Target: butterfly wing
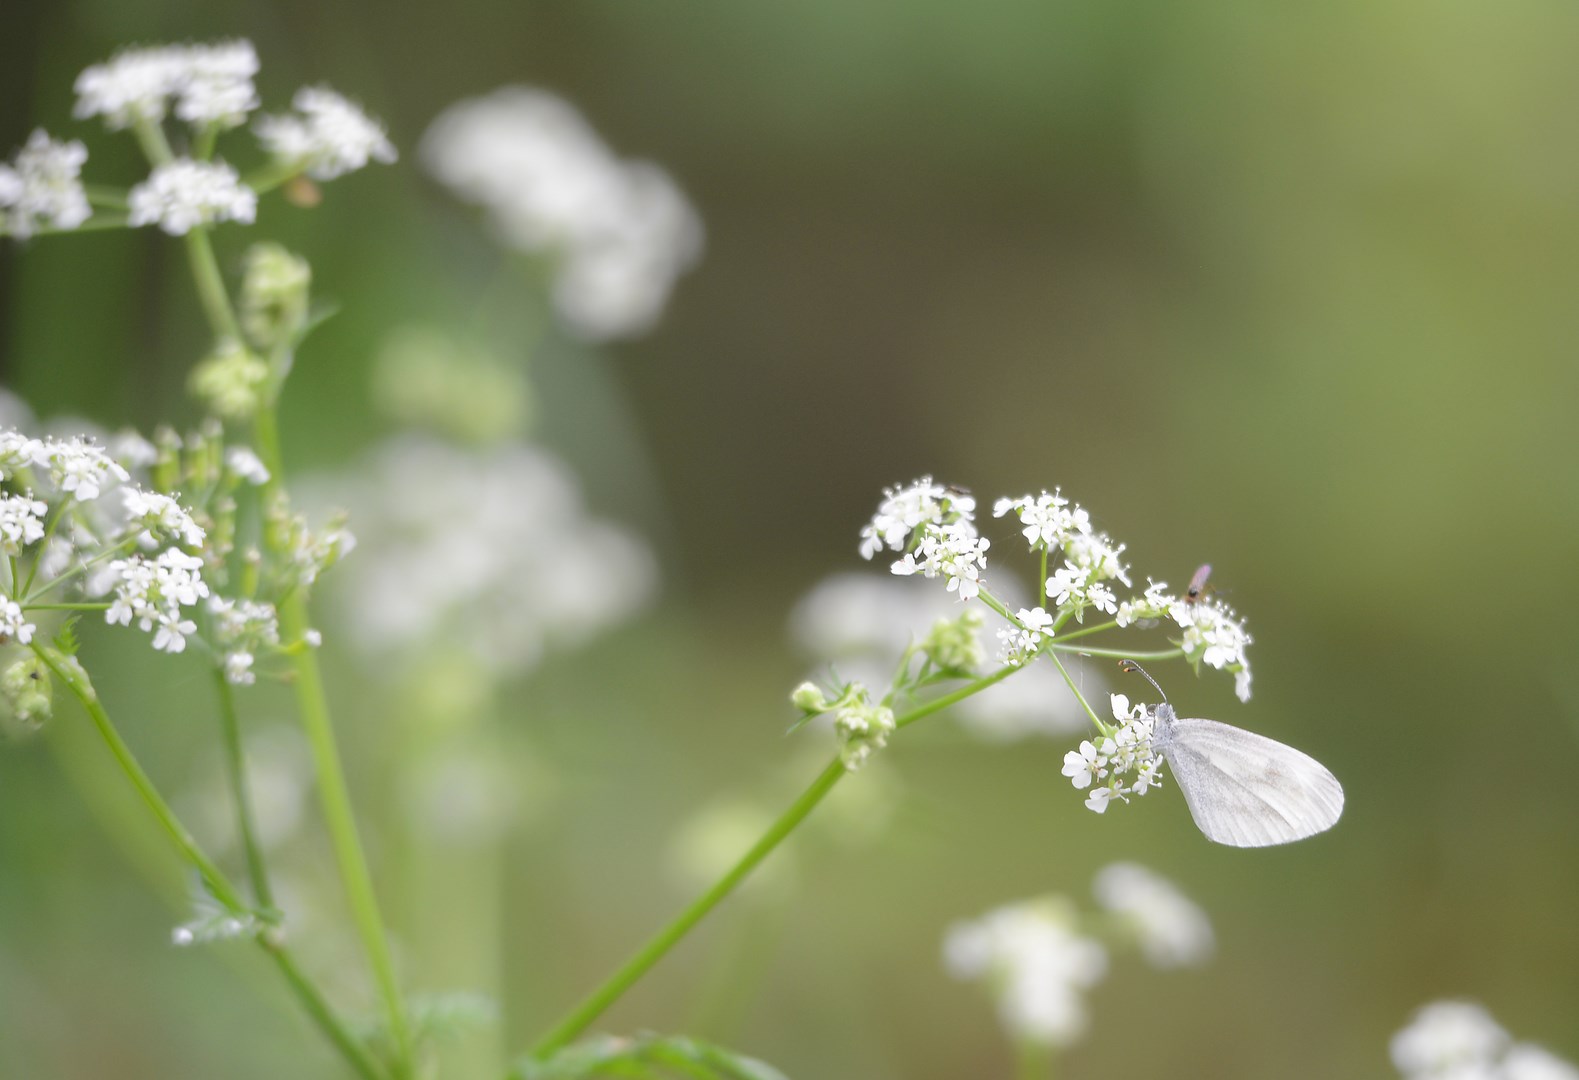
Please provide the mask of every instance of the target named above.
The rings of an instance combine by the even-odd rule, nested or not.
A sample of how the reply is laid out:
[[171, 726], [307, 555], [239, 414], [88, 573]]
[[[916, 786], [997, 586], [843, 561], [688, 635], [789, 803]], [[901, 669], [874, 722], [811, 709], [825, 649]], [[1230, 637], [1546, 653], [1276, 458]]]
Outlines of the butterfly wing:
[[1345, 801], [1342, 787], [1332, 773], [1308, 755], [1269, 738], [1208, 719], [1180, 718], [1173, 720], [1161, 747], [1198, 828], [1212, 841], [1236, 847], [1259, 847], [1290, 843], [1326, 830], [1338, 821]]

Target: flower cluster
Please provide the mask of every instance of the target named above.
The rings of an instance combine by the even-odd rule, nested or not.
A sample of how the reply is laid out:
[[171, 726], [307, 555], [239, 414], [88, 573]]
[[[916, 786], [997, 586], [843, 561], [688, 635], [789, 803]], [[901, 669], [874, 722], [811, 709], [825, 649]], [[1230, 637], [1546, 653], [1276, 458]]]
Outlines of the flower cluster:
[[1153, 721], [1147, 709], [1140, 705], [1131, 708], [1125, 695], [1111, 695], [1113, 716], [1120, 726], [1112, 735], [1081, 742], [1079, 748], [1066, 753], [1062, 772], [1077, 790], [1090, 790], [1085, 805], [1094, 812], [1103, 813], [1112, 800], [1129, 801], [1130, 796], [1140, 797], [1161, 784], [1162, 757], [1152, 747]]
[[399, 156], [379, 124], [338, 93], [323, 87], [304, 87], [293, 97], [294, 115], [264, 117], [254, 126], [260, 142], [279, 161], [300, 169], [316, 180], [330, 180], [361, 168], [371, 161], [393, 163]]
[[124, 50], [106, 63], [89, 67], [78, 77], [75, 87], [78, 97], [74, 114], [79, 118], [102, 116], [111, 130], [163, 119], [172, 106], [176, 117], [195, 126], [236, 127], [259, 103], [253, 80], [260, 67], [251, 42], [235, 41], [211, 45], [167, 46]]
[[556, 458], [524, 444], [474, 452], [422, 437], [406, 436], [379, 447], [358, 467], [308, 482], [304, 490], [311, 504], [348, 508], [369, 540], [342, 580], [337, 605], [356, 645], [377, 662], [442, 646], [458, 648], [499, 676], [527, 673], [553, 648], [573, 648], [634, 616], [652, 599], [657, 585], [655, 561], [647, 546], [629, 532], [587, 514], [575, 478]]
[[90, 217], [91, 209], [79, 177], [88, 153], [81, 142], [55, 142], [43, 130], [35, 130], [10, 166], [0, 164], [0, 223], [13, 236], [26, 239], [41, 228], [74, 229]]
[[944, 965], [955, 978], [984, 981], [994, 994], [1003, 1028], [1014, 1040], [1052, 1047], [1068, 1046], [1084, 1034], [1088, 1021], [1083, 992], [1100, 982], [1109, 970], [1109, 951], [1100, 938], [1109, 936], [1115, 948], [1139, 945], [1143, 957], [1157, 968], [1203, 963], [1213, 949], [1212, 930], [1204, 914], [1166, 879], [1136, 864], [1114, 864], [1098, 872], [1093, 888], [1102, 906], [1121, 917], [1118, 921], [1084, 914], [1065, 896], [1049, 896], [1000, 907], [975, 920], [956, 923], [945, 934], [943, 946]]
[[892, 573], [903, 576], [919, 574], [927, 578], [945, 577], [948, 591], [967, 601], [980, 594], [980, 573], [985, 567], [990, 542], [979, 534], [974, 523], [975, 499], [967, 493], [935, 483], [930, 477], [923, 477], [910, 485], [887, 489], [875, 516], [861, 531], [861, 555], [869, 560], [885, 548], [905, 554], [891, 566]]
[[1147, 960], [1158, 969], [1198, 965], [1210, 957], [1215, 945], [1211, 924], [1204, 912], [1167, 879], [1138, 864], [1121, 862], [1104, 867], [1093, 880], [1093, 892], [1099, 904], [1117, 918], [1123, 930], [1133, 936]]
[[699, 258], [704, 233], [697, 216], [668, 175], [652, 164], [619, 160], [571, 105], [545, 91], [515, 87], [454, 104], [437, 118], [422, 140], [422, 156], [428, 170], [462, 199], [487, 208], [499, 238], [505, 245], [554, 259], [553, 300], [560, 314], [577, 331], [594, 340], [628, 337], [647, 331], [660, 315], [676, 279]]
[[13, 557], [19, 555], [24, 547], [42, 539], [44, 532], [44, 519], [48, 505], [27, 495], [0, 496], [0, 552]]
[[1160, 618], [1170, 619], [1181, 630], [1181, 637], [1176, 640], [1190, 661], [1235, 674], [1235, 693], [1241, 701], [1248, 701], [1251, 695], [1251, 671], [1246, 650], [1253, 640], [1241, 618], [1227, 605], [1214, 599], [1189, 600], [1169, 593], [1166, 583], [1152, 581], [1141, 597], [1127, 600], [1118, 606], [1116, 621], [1122, 627]]
[[841, 742], [840, 756], [846, 770], [854, 772], [865, 764], [874, 752], [885, 747], [889, 736], [895, 729], [895, 717], [889, 706], [872, 702], [866, 687], [853, 683], [833, 712], [834, 729]]
[[222, 162], [206, 162], [178, 159], [156, 167], [148, 179], [133, 187], [129, 194], [129, 224], [136, 226], [156, 224], [169, 235], [182, 235], [199, 226], [225, 221], [252, 222], [256, 215], [257, 194], [240, 180], [235, 170]]
[[109, 563], [117, 576], [112, 603], [106, 612], [106, 621], [125, 626], [136, 620], [141, 631], [154, 633], [153, 647], [158, 650], [177, 654], [185, 649], [187, 636], [196, 633], [197, 627], [184, 611], [209, 595], [208, 585], [201, 578], [202, 559], [171, 547], [152, 560], [140, 554]]
[[239, 685], [251, 685], [257, 680], [253, 669], [256, 655], [262, 648], [277, 645], [279, 641], [278, 619], [274, 605], [246, 599], [230, 599], [212, 595], [207, 606], [213, 621], [214, 645], [223, 652], [223, 668], [228, 682]]
[[1393, 1036], [1390, 1047], [1392, 1061], [1405, 1080], [1579, 1080], [1579, 1068], [1538, 1046], [1526, 1043], [1514, 1044], [1506, 1031], [1480, 1006], [1468, 1002], [1439, 1001], [1420, 1008], [1407, 1026]]
[[1040, 606], [1033, 608], [1020, 608], [1016, 614], [1014, 623], [999, 631], [999, 638], [1003, 645], [1004, 662], [1018, 666], [1035, 657], [1040, 650], [1044, 641], [1053, 636], [1055, 617]]
[[997, 501], [994, 507], [995, 518], [1014, 513], [1022, 524], [1021, 531], [1032, 551], [1061, 551], [1066, 561], [1049, 576], [1045, 584], [1046, 595], [1061, 608], [1069, 609], [1079, 621], [1088, 607], [1113, 615], [1118, 609], [1117, 596], [1108, 582], [1116, 580], [1128, 587], [1130, 579], [1121, 558], [1125, 546], [1092, 529], [1089, 513], [1056, 490], [1051, 493]]

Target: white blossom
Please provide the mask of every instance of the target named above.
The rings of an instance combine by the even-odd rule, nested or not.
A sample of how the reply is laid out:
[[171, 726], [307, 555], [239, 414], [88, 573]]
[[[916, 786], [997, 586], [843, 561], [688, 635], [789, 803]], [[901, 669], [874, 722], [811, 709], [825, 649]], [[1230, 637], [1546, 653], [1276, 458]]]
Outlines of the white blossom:
[[1210, 922], [1204, 912], [1165, 878], [1138, 864], [1121, 862], [1109, 865], [1098, 872], [1093, 882], [1093, 891], [1100, 905], [1121, 918], [1135, 935], [1146, 958], [1156, 967], [1164, 968], [1195, 965], [1204, 962], [1214, 950], [1214, 938]]
[[136, 487], [129, 486], [123, 489], [122, 499], [130, 523], [144, 530], [140, 538], [142, 546], [151, 548], [164, 541], [174, 540], [193, 548], [201, 547], [206, 535], [205, 531], [176, 499], [160, 493], [145, 491]]
[[1407, 1026], [1392, 1037], [1390, 1048], [1394, 1065], [1409, 1078], [1422, 1080], [1448, 1075], [1453, 1069], [1490, 1065], [1504, 1053], [1510, 1042], [1507, 1032], [1480, 1006], [1465, 1002], [1443, 1001], [1429, 1004], [1419, 1009]]
[[1530, 1044], [1518, 1044], [1511, 1049], [1503, 1060], [1500, 1080], [1579, 1080], [1579, 1067], [1553, 1054], [1541, 1047]]
[[124, 483], [130, 479], [128, 471], [98, 446], [80, 437], [65, 440], [49, 439], [36, 444], [35, 461], [49, 470], [50, 477], [58, 490], [73, 496], [80, 502], [90, 502], [98, 498], [103, 490], [117, 482]]
[[196, 227], [225, 221], [252, 222], [256, 216], [257, 194], [241, 182], [235, 170], [224, 162], [202, 162], [178, 158], [155, 169], [148, 179], [134, 186], [129, 193], [129, 223], [134, 226], [156, 224], [170, 235], [182, 235]]
[[436, 119], [422, 140], [422, 157], [428, 170], [462, 199], [486, 207], [502, 243], [554, 259], [558, 270], [553, 287], [555, 307], [576, 330], [593, 339], [626, 337], [645, 331], [656, 321], [678, 276], [698, 260], [704, 233], [695, 213], [667, 174], [652, 164], [619, 160], [570, 104], [544, 91], [515, 87], [454, 104]]
[[177, 653], [184, 650], [187, 637], [197, 632], [195, 623], [182, 610], [195, 605], [210, 592], [201, 577], [202, 559], [171, 547], [152, 560], [140, 554], [110, 562], [110, 569], [116, 576], [113, 599], [105, 614], [108, 623], [129, 626], [135, 620], [142, 631], [154, 633], [153, 645], [156, 650]]
[[81, 73], [75, 84], [78, 99], [74, 113], [79, 119], [102, 115], [110, 129], [121, 129], [141, 121], [162, 121], [173, 103], [176, 116], [195, 125], [237, 126], [259, 104], [252, 80], [260, 66], [250, 41], [236, 41], [213, 45], [171, 46], [123, 50], [105, 64], [94, 65]]
[[1216, 600], [1176, 604], [1168, 611], [1183, 631], [1181, 644], [1191, 662], [1203, 662], [1214, 669], [1230, 671], [1235, 674], [1236, 694], [1241, 701], [1248, 701], [1251, 695], [1251, 673], [1246, 650], [1253, 640], [1244, 623], [1230, 607]]
[[1025, 496], [1017, 499], [1003, 498], [994, 503], [994, 517], [1002, 517], [1013, 511], [1022, 523], [1022, 533], [1033, 550], [1062, 548], [1075, 537], [1089, 533], [1091, 529], [1089, 513], [1061, 495], [1061, 491], [1056, 488], [1053, 493], [1043, 492], [1039, 497]]
[[860, 550], [862, 557], [869, 560], [885, 548], [896, 552], [905, 550], [917, 529], [961, 522], [974, 522], [975, 500], [968, 493], [934, 482], [930, 476], [924, 476], [908, 485], [885, 489], [883, 499], [871, 521], [862, 528]]
[[256, 651], [277, 645], [279, 641], [277, 613], [272, 604], [245, 599], [232, 599], [214, 595], [209, 598], [207, 606], [213, 620], [214, 644], [223, 655], [223, 664], [227, 680], [235, 685], [251, 685], [257, 680], [253, 668]]
[[43, 443], [14, 429], [0, 431], [0, 480], [7, 480], [17, 475], [18, 471], [40, 463], [40, 456], [43, 449]]
[[1077, 749], [1066, 753], [1062, 772], [1077, 790], [1090, 789], [1085, 805], [1094, 812], [1104, 813], [1112, 799], [1128, 802], [1131, 796], [1142, 797], [1152, 788], [1160, 785], [1162, 757], [1152, 749], [1153, 720], [1143, 705], [1131, 709], [1125, 695], [1112, 695], [1113, 713], [1119, 725], [1112, 735], [1083, 741]]
[[927, 578], [945, 577], [948, 591], [956, 593], [960, 600], [969, 600], [980, 594], [980, 571], [986, 567], [986, 552], [991, 542], [977, 534], [971, 522], [960, 520], [925, 531], [915, 550], [908, 552], [891, 566], [894, 574], [904, 576], [919, 574]]
[[57, 229], [75, 229], [92, 215], [80, 178], [80, 170], [87, 158], [87, 152], [81, 141], [55, 142], [43, 130], [35, 130], [9, 166], [0, 164], [0, 223], [13, 237], [26, 238], [42, 227]]
[[30, 643], [36, 627], [25, 620], [21, 607], [12, 599], [0, 597], [0, 644], [13, 642], [25, 645]]
[[364, 167], [370, 161], [393, 163], [398, 155], [381, 126], [358, 107], [336, 92], [322, 87], [303, 87], [292, 100], [297, 114], [282, 116], [266, 116], [256, 122], [255, 129], [262, 144], [277, 160], [302, 169], [314, 179], [329, 180]]
[[268, 483], [271, 477], [269, 471], [258, 456], [249, 448], [242, 446], [232, 446], [225, 452], [225, 462], [227, 469], [244, 482], [254, 486], [260, 486]]
[[1018, 666], [1034, 656], [1039, 651], [1044, 639], [1051, 637], [1055, 617], [1038, 605], [1034, 608], [1021, 608], [1017, 611], [1015, 624], [999, 631], [999, 637], [1004, 645], [1004, 662]]
[[1082, 993], [1105, 976], [1109, 960], [1100, 943], [1076, 931], [1074, 911], [1057, 897], [1000, 907], [973, 921], [956, 923], [946, 933], [943, 944], [944, 966], [957, 978], [983, 981], [995, 994], [1001, 1023], [1013, 1038], [1051, 1046], [1067, 1045], [1078, 1039], [1088, 1024]]
[[29, 495], [0, 496], [0, 552], [12, 556], [19, 555], [24, 547], [42, 539], [44, 532], [44, 518], [48, 509], [47, 504]]

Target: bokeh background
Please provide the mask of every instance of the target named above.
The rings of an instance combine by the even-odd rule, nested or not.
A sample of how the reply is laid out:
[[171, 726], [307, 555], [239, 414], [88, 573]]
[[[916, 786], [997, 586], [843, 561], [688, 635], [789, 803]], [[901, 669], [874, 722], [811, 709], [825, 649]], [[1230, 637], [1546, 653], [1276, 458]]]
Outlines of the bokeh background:
[[[1312, 751], [1345, 781], [1349, 808], [1334, 833], [1287, 849], [1244, 853], [1207, 844], [1172, 791], [1097, 819], [1057, 774], [1065, 743], [977, 744], [945, 718], [905, 731], [886, 758], [887, 827], [864, 846], [797, 840], [791, 881], [730, 906], [606, 1018], [608, 1030], [698, 1028], [806, 1078], [916, 1079], [1006, 1076], [1010, 1061], [985, 998], [941, 971], [938, 939], [949, 921], [1047, 890], [1083, 895], [1096, 867], [1135, 858], [1171, 876], [1213, 915], [1221, 952], [1205, 971], [1157, 974], [1124, 965], [1093, 995], [1094, 1028], [1064, 1062], [1065, 1076], [1386, 1077], [1386, 1038], [1424, 1000], [1451, 995], [1481, 1000], [1518, 1035], [1579, 1057], [1579, 682], [1576, 677], [1579, 270], [1579, 9], [1554, 1], [1496, 5], [1348, 0], [1322, 5], [1104, 3], [497, 4], [11, 1], [0, 46], [0, 147], [18, 146], [36, 123], [89, 141], [94, 167], [135, 180], [130, 146], [68, 119], [74, 74], [125, 44], [245, 35], [259, 47], [265, 102], [326, 80], [386, 119], [404, 160], [330, 185], [317, 210], [267, 202], [258, 227], [311, 259], [317, 293], [342, 305], [301, 356], [284, 406], [289, 463], [300, 470], [343, 465], [391, 429], [369, 402], [374, 358], [389, 327], [414, 318], [464, 327], [499, 259], [477, 222], [416, 168], [415, 139], [447, 103], [512, 82], [547, 87], [575, 102], [617, 151], [662, 162], [706, 221], [707, 251], [652, 334], [604, 349], [538, 347], [531, 358], [538, 440], [572, 463], [595, 510], [649, 537], [663, 568], [660, 601], [639, 620], [509, 686], [495, 703], [523, 798], [500, 859], [477, 879], [402, 869], [377, 822], [403, 813], [381, 676], [327, 650], [354, 786], [397, 934], [455, 922], [456, 944], [505, 968], [499, 1046], [518, 1050], [688, 897], [669, 855], [675, 832], [720, 794], [788, 796], [818, 768], [811, 747], [786, 739], [787, 691], [809, 667], [784, 630], [794, 601], [825, 574], [856, 567], [855, 534], [884, 485], [929, 471], [989, 498], [1061, 484], [1127, 544], [1138, 572], [1181, 582], [1203, 560], [1254, 631], [1255, 700], [1241, 707], [1226, 679], [1157, 671], [1185, 711], [1242, 723]], [[134, 822], [112, 772], [68, 778], [51, 741], [91, 743], [65, 703], [48, 731], [0, 751], [0, 1075], [19, 1077], [337, 1076], [335, 1063], [242, 946], [183, 952], [167, 945], [181, 874], [157, 847], [129, 861], [99, 818]], [[183, 379], [207, 343], [178, 247], [148, 229], [0, 247], [0, 380], [45, 416], [71, 412], [110, 428], [196, 418]], [[175, 790], [197, 776], [217, 739], [204, 670], [89, 632], [95, 679], [153, 773]], [[411, 982], [445, 988], [445, 955], [411, 948]], [[288, 715], [286, 696], [263, 689], [248, 718]], [[221, 232], [221, 257], [234, 267], [251, 233]], [[480, 909], [499, 940], [466, 937]]]

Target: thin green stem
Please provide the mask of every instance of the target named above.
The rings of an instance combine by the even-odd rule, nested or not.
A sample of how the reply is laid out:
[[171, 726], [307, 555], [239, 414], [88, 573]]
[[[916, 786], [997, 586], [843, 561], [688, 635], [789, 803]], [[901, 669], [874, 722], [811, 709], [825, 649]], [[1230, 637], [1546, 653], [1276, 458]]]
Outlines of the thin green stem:
[[[797, 799], [719, 880], [642, 946], [625, 964], [590, 994], [534, 1045], [529, 1054], [540, 1059], [556, 1052], [578, 1036], [662, 958], [749, 875], [797, 826], [803, 821], [847, 772], [841, 760], [836, 757]], [[1018, 670], [1016, 666], [1006, 665], [954, 692], [917, 706], [894, 720], [896, 730], [978, 693]]]
[[162, 127], [158, 121], [140, 118], [133, 126], [134, 133], [141, 148], [151, 164], [156, 167], [171, 163], [176, 158]]
[[1051, 1047], [1026, 1039], [1019, 1041], [1016, 1064], [1016, 1080], [1052, 1080], [1054, 1072], [1053, 1065], [1053, 1055]]
[[37, 599], [111, 558], [129, 553], [136, 544], [136, 537], [131, 537], [92, 558], [71, 568], [44, 584], [39, 590], [20, 602], [24, 607], [41, 608], [45, 606], [36, 603]]
[[1066, 645], [1061, 642], [1053, 642], [1045, 646], [1050, 650], [1086, 656], [1119, 659], [1150, 660], [1163, 660], [1181, 657], [1185, 655], [1183, 648], [1145, 652], [1130, 651], [1091, 647], [1086, 649], [1076, 645]]
[[1103, 623], [1084, 627], [1068, 633], [1061, 636], [1058, 640], [1064, 642], [1093, 635], [1100, 632], [1117, 627], [1117, 620], [1110, 620]]
[[50, 542], [56, 530], [70, 508], [74, 500], [74, 496], [69, 494], [59, 505], [46, 524], [44, 534], [38, 544], [35, 557], [25, 582], [17, 596], [25, 596], [29, 593]]
[[347, 1060], [362, 1080], [385, 1080], [383, 1070], [363, 1043], [356, 1038], [339, 1018], [314, 985], [299, 968], [290, 954], [283, 946], [271, 944], [261, 935], [257, 940], [268, 951], [303, 1007]]
[[1049, 552], [1046, 544], [1043, 543], [1040, 554], [1040, 571], [1038, 581], [1038, 606], [1045, 608], [1047, 597], [1046, 591], [1048, 576], [1048, 570]]
[[1114, 728], [1102, 721], [1091, 707], [1064, 666], [1058, 658], [1055, 652], [1049, 651], [1045, 653], [1058, 669], [1067, 684], [1098, 730], [1104, 735], [1112, 735]]
[[237, 829], [246, 857], [254, 896], [261, 907], [272, 910], [274, 903], [262, 847], [258, 840], [245, 769], [239, 718], [233, 689], [222, 668], [216, 666], [214, 673], [220, 706], [221, 727], [224, 739], [226, 772], [235, 806]]
[[213, 897], [230, 910], [242, 913], [251, 909], [227, 878], [198, 847], [194, 839], [156, 788], [114, 726], [93, 689], [79, 673], [80, 668], [63, 665], [53, 652], [33, 643], [32, 650], [68, 688], [86, 710], [119, 765], [145, 803], [186, 860], [200, 873]]
[[241, 329], [224, 283], [207, 227], [198, 225], [185, 235], [185, 244], [200, 299], [211, 328], [217, 339], [242, 342]]
[[247, 174], [242, 180], [245, 185], [261, 195], [278, 187], [302, 173], [303, 169], [300, 162], [271, 164]]
[[567, 1045], [620, 997], [711, 911], [806, 818], [847, 772], [842, 761], [836, 758], [768, 829], [735, 865], [644, 945], [607, 980], [590, 994], [532, 1048], [531, 1055], [542, 1058]]
[[[306, 649], [292, 655], [299, 712], [315, 764], [323, 814], [351, 911], [386, 1011], [389, 1032], [396, 1048], [396, 1076], [411, 1075], [411, 1042], [405, 1011], [365, 852], [361, 843], [339, 755], [315, 649]], [[291, 642], [304, 636], [310, 625], [304, 597], [298, 591], [283, 602], [280, 611], [281, 636]]]
[[128, 194], [127, 190], [101, 185], [84, 185], [83, 189], [86, 197], [92, 206], [125, 211], [129, 208]]

